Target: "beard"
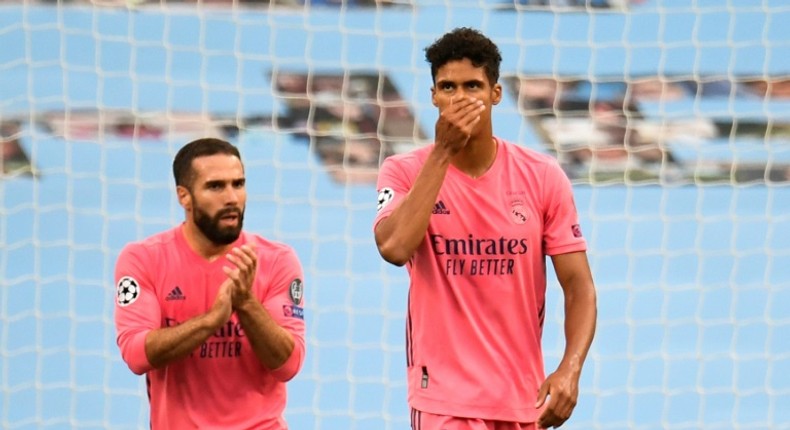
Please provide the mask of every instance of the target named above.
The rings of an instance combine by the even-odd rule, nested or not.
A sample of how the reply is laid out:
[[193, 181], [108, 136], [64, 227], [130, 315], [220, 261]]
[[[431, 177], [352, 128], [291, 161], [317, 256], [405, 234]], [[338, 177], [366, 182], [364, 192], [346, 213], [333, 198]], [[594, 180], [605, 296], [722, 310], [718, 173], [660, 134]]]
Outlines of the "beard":
[[[242, 209], [235, 207], [229, 207], [219, 210], [213, 217], [195, 205], [193, 215], [194, 221], [199, 230], [213, 243], [217, 245], [227, 245], [236, 241], [240, 235], [242, 230], [244, 213]], [[220, 225], [222, 217], [229, 214], [236, 214], [238, 217], [238, 222], [236, 226], [224, 227]]]

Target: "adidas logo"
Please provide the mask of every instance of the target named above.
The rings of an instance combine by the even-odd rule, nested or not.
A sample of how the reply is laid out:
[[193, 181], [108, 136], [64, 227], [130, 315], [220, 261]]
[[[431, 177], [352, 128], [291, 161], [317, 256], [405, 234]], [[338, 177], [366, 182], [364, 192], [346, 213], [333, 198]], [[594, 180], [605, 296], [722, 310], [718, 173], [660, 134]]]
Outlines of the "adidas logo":
[[439, 200], [435, 205], [433, 210], [432, 211], [433, 214], [436, 214], [449, 215], [450, 213], [449, 209], [446, 206], [443, 201]]
[[185, 296], [182, 292], [179, 286], [177, 286], [166, 296], [165, 300], [185, 300]]

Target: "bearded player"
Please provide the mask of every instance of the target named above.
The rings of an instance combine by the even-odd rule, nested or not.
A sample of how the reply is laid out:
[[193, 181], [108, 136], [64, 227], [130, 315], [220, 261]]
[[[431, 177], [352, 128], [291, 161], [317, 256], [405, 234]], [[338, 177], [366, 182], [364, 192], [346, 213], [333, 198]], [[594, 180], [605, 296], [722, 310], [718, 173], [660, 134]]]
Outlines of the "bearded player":
[[207, 138], [191, 142], [179, 150], [173, 162], [177, 196], [185, 212], [185, 221], [176, 227], [125, 247], [117, 260], [115, 275], [118, 290], [115, 311], [117, 340], [123, 359], [134, 373], [146, 376], [153, 430], [211, 429], [242, 429], [283, 430], [288, 428], [283, 416], [286, 400], [286, 384], [301, 368], [305, 354], [305, 341], [303, 272], [295, 253], [290, 247], [244, 231], [242, 227], [246, 200], [245, 174], [238, 148], [223, 140]]

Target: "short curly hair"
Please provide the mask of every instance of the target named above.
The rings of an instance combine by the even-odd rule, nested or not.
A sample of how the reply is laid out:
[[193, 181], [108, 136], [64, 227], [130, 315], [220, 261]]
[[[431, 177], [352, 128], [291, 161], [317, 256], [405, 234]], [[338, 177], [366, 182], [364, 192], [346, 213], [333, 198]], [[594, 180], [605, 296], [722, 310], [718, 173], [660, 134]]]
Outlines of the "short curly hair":
[[438, 69], [451, 61], [469, 59], [475, 67], [483, 67], [491, 85], [498, 82], [500, 66], [502, 59], [500, 51], [497, 45], [487, 37], [477, 30], [466, 27], [459, 27], [445, 34], [425, 49], [426, 61], [430, 63], [432, 79], [434, 83]]

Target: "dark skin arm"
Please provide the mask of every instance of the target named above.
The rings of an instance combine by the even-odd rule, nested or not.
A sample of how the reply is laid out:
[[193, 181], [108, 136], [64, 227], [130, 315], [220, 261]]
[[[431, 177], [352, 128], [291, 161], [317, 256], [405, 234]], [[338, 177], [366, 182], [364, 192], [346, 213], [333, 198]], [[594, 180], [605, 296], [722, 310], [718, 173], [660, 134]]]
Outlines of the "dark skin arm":
[[577, 402], [579, 382], [583, 365], [594, 336], [597, 316], [596, 294], [586, 252], [576, 252], [552, 256], [552, 260], [558, 280], [563, 290], [565, 306], [565, 321], [564, 326], [566, 345], [563, 356], [556, 370], [548, 376], [539, 389], [536, 407], [542, 407], [548, 398], [548, 402], [538, 421], [539, 426], [543, 428], [559, 427], [569, 418]]
[[480, 120], [480, 115], [484, 108], [482, 103], [472, 98], [464, 97], [453, 104], [442, 112], [436, 124], [436, 143], [417, 176], [414, 184], [407, 195], [389, 216], [378, 224], [375, 231], [375, 239], [381, 256], [387, 261], [398, 266], [404, 265], [412, 256], [422, 241], [427, 230], [433, 208], [453, 156], [466, 146], [474, 127]]

